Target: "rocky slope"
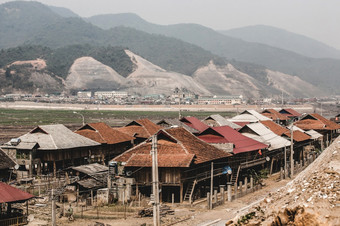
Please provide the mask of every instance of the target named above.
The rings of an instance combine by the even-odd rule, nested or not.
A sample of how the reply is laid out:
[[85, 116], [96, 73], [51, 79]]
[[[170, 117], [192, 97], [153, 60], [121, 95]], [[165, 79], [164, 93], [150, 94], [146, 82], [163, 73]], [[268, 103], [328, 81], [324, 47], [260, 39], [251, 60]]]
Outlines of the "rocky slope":
[[[251, 218], [242, 225], [332, 225], [340, 225], [340, 218], [339, 216], [340, 208], [340, 137], [339, 136], [327, 149], [323, 151], [319, 157], [293, 180], [284, 187], [280, 189], [276, 192], [269, 195], [263, 202], [256, 206], [247, 214]], [[238, 215], [234, 221], [240, 219]]]

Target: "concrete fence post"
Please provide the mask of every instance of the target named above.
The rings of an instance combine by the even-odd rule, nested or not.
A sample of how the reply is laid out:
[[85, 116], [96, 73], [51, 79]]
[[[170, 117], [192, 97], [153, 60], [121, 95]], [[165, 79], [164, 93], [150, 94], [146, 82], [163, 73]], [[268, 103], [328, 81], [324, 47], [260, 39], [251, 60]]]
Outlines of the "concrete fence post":
[[237, 195], [238, 191], [238, 186], [236, 182], [234, 184], [234, 192], [235, 198], [236, 200], [238, 193]]
[[228, 198], [227, 196], [228, 199], [228, 202], [231, 202], [232, 200], [232, 190], [231, 192], [232, 189], [230, 184], [229, 183], [227, 187], [228, 191], [227, 189], [228, 194]]
[[224, 204], [225, 202], [225, 194], [224, 187], [221, 187], [220, 191], [221, 197], [221, 203]]
[[244, 180], [245, 190], [245, 194], [249, 193], [248, 192], [248, 179], [246, 176]]

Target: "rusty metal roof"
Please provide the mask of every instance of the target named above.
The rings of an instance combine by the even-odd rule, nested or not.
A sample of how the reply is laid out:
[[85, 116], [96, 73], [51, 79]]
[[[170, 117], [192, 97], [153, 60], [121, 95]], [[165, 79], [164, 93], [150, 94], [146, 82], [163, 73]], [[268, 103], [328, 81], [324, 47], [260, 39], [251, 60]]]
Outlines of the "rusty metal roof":
[[0, 182], [0, 203], [8, 203], [23, 202], [30, 199], [34, 197], [34, 196], [17, 188], [11, 186], [4, 183]]
[[194, 117], [182, 117], [180, 120], [180, 121], [189, 126], [199, 131], [200, 132], [204, 131], [205, 129], [209, 128], [209, 126], [199, 120], [198, 118]]

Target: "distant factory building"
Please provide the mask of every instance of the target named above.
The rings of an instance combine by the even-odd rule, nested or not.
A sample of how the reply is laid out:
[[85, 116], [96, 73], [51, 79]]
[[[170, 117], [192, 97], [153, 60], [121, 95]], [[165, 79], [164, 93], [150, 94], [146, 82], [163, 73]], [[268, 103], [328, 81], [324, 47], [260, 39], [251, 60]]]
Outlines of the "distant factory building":
[[201, 105], [228, 105], [241, 104], [243, 99], [242, 95], [238, 96], [218, 96], [214, 95], [216, 96], [200, 96], [198, 99], [198, 104]]

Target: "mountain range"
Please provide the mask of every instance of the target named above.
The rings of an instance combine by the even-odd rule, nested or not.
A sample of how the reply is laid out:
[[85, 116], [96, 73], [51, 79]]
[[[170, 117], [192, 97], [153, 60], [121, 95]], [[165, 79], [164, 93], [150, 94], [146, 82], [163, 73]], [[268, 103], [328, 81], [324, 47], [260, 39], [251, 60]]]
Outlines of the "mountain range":
[[[42, 71], [57, 80], [55, 90], [84, 89], [116, 88], [128, 89], [138, 93], [145, 93], [146, 88], [138, 88], [137, 83], [149, 88], [149, 93], [174, 89], [169, 83], [186, 88], [189, 83], [193, 84], [191, 90], [205, 94], [245, 94], [249, 97], [259, 97], [277, 95], [283, 92], [290, 96], [313, 96], [338, 93], [338, 86], [340, 82], [340, 60], [328, 54], [335, 59], [310, 57], [271, 44], [253, 40], [244, 41], [240, 36], [236, 38], [203, 26], [194, 24], [160, 25], [149, 23], [134, 14], [101, 15], [83, 19], [68, 9], [57, 7], [49, 7], [37, 2], [8, 2], [0, 6], [0, 30], [5, 34], [0, 36], [0, 68], [0, 79], [5, 80], [7, 74], [13, 77], [16, 70], [8, 70], [9, 66], [18, 68], [18, 65], [10, 65], [16, 61], [35, 60], [40, 57], [48, 64]], [[110, 73], [116, 72], [115, 83], [108, 87], [103, 83], [96, 83], [96, 78], [90, 82], [79, 82], [77, 87], [72, 85], [76, 78], [87, 80], [85, 74], [102, 63]], [[82, 63], [84, 69], [88, 62], [88, 71], [81, 71], [75, 66]], [[149, 64], [136, 64], [133, 59], [139, 58], [139, 62], [149, 62]], [[286, 84], [277, 78], [286, 78]], [[137, 65], [144, 65], [144, 70], [140, 69]], [[297, 83], [301, 86], [293, 88]], [[174, 81], [184, 81], [179, 84]], [[232, 84], [238, 84], [236, 89]], [[162, 78], [167, 82], [161, 83]], [[82, 88], [79, 84], [87, 85]], [[293, 80], [295, 84], [288, 84]], [[72, 81], [70, 75], [74, 76]]]

